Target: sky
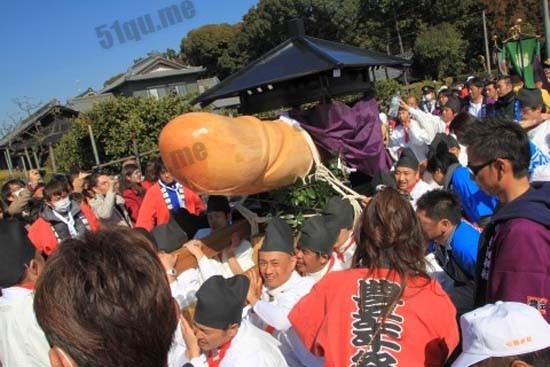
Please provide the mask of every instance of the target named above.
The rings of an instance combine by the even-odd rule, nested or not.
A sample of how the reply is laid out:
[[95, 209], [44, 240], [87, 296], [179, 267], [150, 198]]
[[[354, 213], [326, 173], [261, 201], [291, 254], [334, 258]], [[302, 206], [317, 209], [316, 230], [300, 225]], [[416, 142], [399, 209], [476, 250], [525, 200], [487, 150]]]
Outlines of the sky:
[[[13, 98], [29, 98], [33, 103], [44, 102], [56, 98], [63, 103], [90, 87], [96, 90], [101, 89], [104, 81], [117, 74], [126, 71], [136, 58], [146, 56], [147, 52], [155, 50], [162, 51], [171, 48], [179, 52], [181, 39], [190, 31], [203, 25], [224, 22], [232, 24], [239, 22], [251, 6], [257, 4], [258, 0], [185, 0], [193, 4], [182, 4], [182, 0], [96, 0], [92, 1], [62, 0], [0, 0], [0, 110], [0, 124], [9, 120], [7, 116], [19, 113], [19, 109], [13, 102]], [[193, 7], [196, 13], [188, 12], [189, 19], [144, 35], [137, 29], [141, 37], [140, 41], [128, 39], [134, 32], [130, 21], [134, 19], [137, 26], [137, 18], [147, 19], [148, 14], [156, 26], [161, 23], [158, 10], [172, 5]], [[127, 22], [127, 33], [117, 33], [117, 26], [123, 32], [122, 25]], [[108, 34], [99, 39], [97, 29], [101, 32], [110, 32], [111, 41]]]

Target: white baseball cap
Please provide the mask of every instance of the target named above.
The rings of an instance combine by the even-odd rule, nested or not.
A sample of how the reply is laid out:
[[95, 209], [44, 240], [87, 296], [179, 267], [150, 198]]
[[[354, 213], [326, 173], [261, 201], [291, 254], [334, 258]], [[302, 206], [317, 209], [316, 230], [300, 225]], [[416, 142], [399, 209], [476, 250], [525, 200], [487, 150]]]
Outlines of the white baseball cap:
[[463, 315], [460, 320], [463, 339], [463, 352], [452, 365], [452, 367], [467, 367], [491, 357], [499, 357], [514, 356], [537, 351], [550, 347], [550, 326], [538, 310], [526, 304], [514, 302], [503, 302], [499, 301], [494, 304], [489, 304]]

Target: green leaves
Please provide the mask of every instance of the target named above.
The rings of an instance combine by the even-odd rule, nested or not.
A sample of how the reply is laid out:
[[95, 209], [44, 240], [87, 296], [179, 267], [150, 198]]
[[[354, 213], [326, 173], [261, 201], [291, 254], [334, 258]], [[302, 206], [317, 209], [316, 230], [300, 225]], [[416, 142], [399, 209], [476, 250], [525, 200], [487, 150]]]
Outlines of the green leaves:
[[415, 58], [420, 69], [424, 74], [439, 78], [444, 76], [457, 75], [464, 71], [465, 67], [464, 58], [467, 45], [458, 29], [453, 25], [449, 23], [442, 23], [430, 28], [422, 26], [415, 42]]
[[[326, 183], [322, 181], [313, 180], [307, 183], [298, 182], [292, 185], [278, 190], [274, 190], [266, 194], [270, 200], [274, 203], [270, 212], [276, 213], [289, 223], [295, 229], [299, 229], [306, 217], [319, 213], [325, 205], [329, 198], [338, 194]], [[337, 160], [334, 159], [329, 162], [328, 168], [343, 182], [347, 182], [347, 176], [342, 170], [338, 169]]]
[[187, 37], [183, 38], [181, 42], [181, 52], [185, 55], [188, 62], [193, 65], [200, 65], [206, 67], [208, 76], [217, 76], [221, 79], [228, 75], [234, 71], [234, 65], [230, 60], [233, 56], [237, 57], [238, 53], [235, 45], [236, 37], [240, 27], [237, 25], [224, 24], [213, 24], [200, 27], [188, 33]]
[[154, 98], [132, 97], [116, 97], [97, 104], [90, 110], [74, 120], [70, 130], [55, 148], [56, 162], [60, 171], [67, 171], [71, 166], [76, 165], [90, 167], [95, 165], [87, 124], [91, 124], [102, 163], [127, 156], [133, 155], [133, 139], [137, 140], [139, 152], [146, 152], [157, 148], [158, 138], [160, 131], [169, 120], [181, 114], [192, 110], [189, 102], [195, 95], [188, 95], [184, 98], [170, 95], [158, 100]]

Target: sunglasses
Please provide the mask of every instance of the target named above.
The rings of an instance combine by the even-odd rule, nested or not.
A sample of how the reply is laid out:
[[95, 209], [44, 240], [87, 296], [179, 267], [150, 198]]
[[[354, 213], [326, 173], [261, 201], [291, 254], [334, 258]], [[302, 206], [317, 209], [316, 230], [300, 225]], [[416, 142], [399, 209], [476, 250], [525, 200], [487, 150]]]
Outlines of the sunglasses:
[[496, 160], [497, 159], [492, 159], [485, 163], [478, 165], [476, 165], [468, 164], [467, 167], [471, 173], [474, 177], [477, 176], [480, 171], [487, 166], [495, 162]]

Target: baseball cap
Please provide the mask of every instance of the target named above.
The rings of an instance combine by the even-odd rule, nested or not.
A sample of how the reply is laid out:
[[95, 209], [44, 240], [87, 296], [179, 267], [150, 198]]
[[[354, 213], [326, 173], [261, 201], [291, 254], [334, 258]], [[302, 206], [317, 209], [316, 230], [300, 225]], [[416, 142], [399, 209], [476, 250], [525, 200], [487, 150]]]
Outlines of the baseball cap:
[[424, 95], [429, 93], [434, 92], [435, 88], [434, 87], [429, 85], [426, 85], [422, 87], [422, 92]]
[[517, 99], [519, 102], [521, 109], [526, 107], [531, 108], [536, 108], [544, 106], [544, 104], [541, 92], [539, 89], [529, 89], [523, 88], [518, 91]]
[[550, 326], [537, 309], [522, 303], [498, 301], [494, 304], [489, 304], [463, 315], [460, 320], [463, 339], [463, 352], [452, 365], [452, 367], [467, 367], [491, 357], [499, 357], [514, 356], [537, 351], [550, 347]]

